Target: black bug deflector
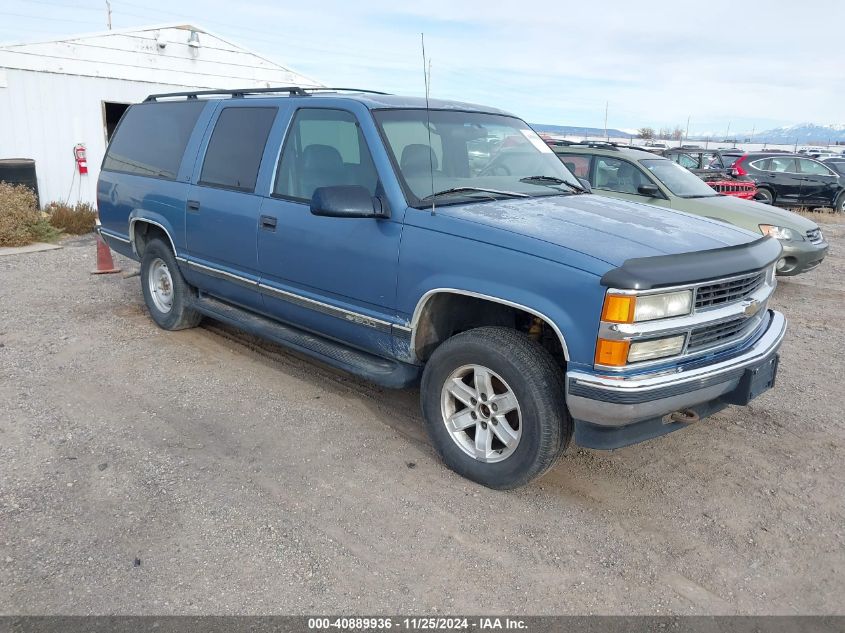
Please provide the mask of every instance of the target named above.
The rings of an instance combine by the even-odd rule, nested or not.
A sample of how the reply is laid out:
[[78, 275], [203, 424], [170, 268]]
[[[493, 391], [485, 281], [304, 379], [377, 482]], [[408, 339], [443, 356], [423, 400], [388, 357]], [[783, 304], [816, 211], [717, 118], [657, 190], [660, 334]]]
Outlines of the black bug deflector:
[[621, 266], [605, 273], [600, 282], [603, 286], [617, 289], [648, 290], [656, 288], [690, 284], [737, 275], [761, 269], [774, 263], [781, 255], [781, 245], [775, 238], [764, 237], [753, 242], [723, 248], [679, 254], [628, 259]]

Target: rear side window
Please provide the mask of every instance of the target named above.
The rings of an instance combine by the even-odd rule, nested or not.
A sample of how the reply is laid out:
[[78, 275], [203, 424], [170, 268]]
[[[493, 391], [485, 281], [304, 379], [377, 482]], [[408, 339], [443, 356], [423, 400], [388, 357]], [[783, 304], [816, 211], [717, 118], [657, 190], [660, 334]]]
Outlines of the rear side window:
[[558, 154], [558, 156], [566, 168], [578, 178], [589, 179], [591, 156], [579, 154]]
[[205, 102], [190, 101], [141, 104], [132, 106], [126, 111], [108, 148], [103, 164], [104, 170], [142, 175], [172, 180], [176, 178], [185, 148]]
[[699, 168], [699, 162], [698, 155], [696, 155], [685, 153], [680, 153], [672, 156], [671, 160], [688, 169], [695, 169]]
[[796, 159], [791, 157], [771, 157], [769, 170], [776, 172], [789, 173], [797, 173], [798, 169], [797, 168]]
[[722, 154], [721, 157], [721, 162], [724, 168], [728, 168], [733, 166], [736, 161], [742, 156], [738, 155], [726, 155]]
[[227, 107], [220, 114], [208, 145], [203, 164], [199, 184], [248, 192], [254, 191], [260, 164], [270, 130], [277, 112], [277, 108], [245, 107]]

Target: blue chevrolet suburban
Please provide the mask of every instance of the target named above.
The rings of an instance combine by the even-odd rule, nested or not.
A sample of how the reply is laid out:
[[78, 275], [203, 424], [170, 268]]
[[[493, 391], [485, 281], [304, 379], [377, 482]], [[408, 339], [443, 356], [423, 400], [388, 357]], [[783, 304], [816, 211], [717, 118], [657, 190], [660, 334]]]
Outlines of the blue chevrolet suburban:
[[744, 405], [774, 384], [786, 319], [766, 305], [776, 285], [774, 267], [782, 249], [777, 241], [721, 223], [661, 208], [591, 195], [527, 124], [504, 111], [464, 103], [393, 96], [375, 92], [287, 87], [154, 95], [126, 111], [108, 147], [98, 184], [99, 233], [113, 250], [140, 261], [142, 293], [153, 321], [169, 331], [196, 326], [203, 317], [230, 323], [320, 361], [388, 387], [420, 386], [421, 407], [431, 441], [447, 465], [463, 476], [497, 489], [517, 487], [548, 470], [570, 442], [601, 450], [621, 447], [675, 431], [731, 404]]

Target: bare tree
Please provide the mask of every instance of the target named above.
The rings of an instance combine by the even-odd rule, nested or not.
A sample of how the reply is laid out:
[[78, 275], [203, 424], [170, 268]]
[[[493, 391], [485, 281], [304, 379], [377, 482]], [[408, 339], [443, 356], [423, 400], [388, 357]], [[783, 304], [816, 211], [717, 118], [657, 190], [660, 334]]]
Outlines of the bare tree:
[[643, 127], [638, 130], [638, 135], [637, 133], [638, 138], [649, 140], [653, 139], [655, 136], [655, 130], [650, 127]]
[[682, 141], [684, 134], [684, 130], [679, 126], [681, 125], [676, 125], [672, 133], [672, 139], [678, 141]]

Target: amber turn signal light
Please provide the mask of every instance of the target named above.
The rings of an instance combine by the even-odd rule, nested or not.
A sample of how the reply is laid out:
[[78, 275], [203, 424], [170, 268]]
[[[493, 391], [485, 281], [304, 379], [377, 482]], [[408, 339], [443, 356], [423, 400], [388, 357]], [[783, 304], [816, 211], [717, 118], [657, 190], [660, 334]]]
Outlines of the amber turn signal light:
[[602, 320], [606, 322], [625, 323], [633, 323], [636, 304], [636, 297], [632, 295], [622, 295], [608, 294], [605, 299], [602, 311]]
[[595, 363], [600, 365], [611, 366], [623, 366], [627, 364], [630, 341], [624, 340], [611, 340], [599, 338], [597, 342], [595, 356]]

